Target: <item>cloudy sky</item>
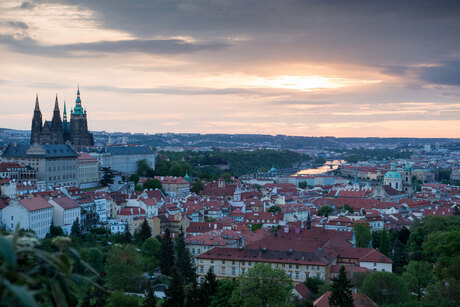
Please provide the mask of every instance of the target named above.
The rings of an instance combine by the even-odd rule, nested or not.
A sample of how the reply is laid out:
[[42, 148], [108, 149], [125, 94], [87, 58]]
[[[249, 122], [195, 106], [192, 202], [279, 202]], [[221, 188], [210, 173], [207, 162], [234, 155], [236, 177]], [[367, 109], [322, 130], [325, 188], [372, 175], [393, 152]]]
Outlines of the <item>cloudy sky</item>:
[[56, 93], [62, 107], [65, 99], [68, 107], [74, 105], [77, 85], [81, 88], [83, 106], [87, 108], [90, 130], [142, 132], [255, 133], [313, 136], [379, 136], [460, 137], [460, 2], [453, 0], [387, 0], [383, 1], [355, 0], [165, 0], [159, 1], [137, 0], [25, 1], [1, 0], [0, 8], [0, 127], [29, 129], [37, 92], [44, 117], [50, 119]]

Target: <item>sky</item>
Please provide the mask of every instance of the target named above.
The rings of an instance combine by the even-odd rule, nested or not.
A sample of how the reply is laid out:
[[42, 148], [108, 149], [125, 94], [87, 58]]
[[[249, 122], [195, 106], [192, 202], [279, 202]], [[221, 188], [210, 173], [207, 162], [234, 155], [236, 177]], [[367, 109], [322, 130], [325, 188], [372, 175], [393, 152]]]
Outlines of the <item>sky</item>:
[[305, 136], [368, 137], [460, 137], [460, 1], [452, 0], [361, 0], [163, 0], [159, 1], [137, 0], [46, 0], [28, 1], [2, 0], [0, 6], [0, 127], [29, 130], [37, 93], [43, 117], [50, 120], [56, 94], [62, 110], [65, 101], [68, 109], [75, 105], [76, 91], [80, 85], [82, 104], [87, 110], [89, 130], [155, 133], [169, 132], [186, 133], [233, 133], [280, 134]]

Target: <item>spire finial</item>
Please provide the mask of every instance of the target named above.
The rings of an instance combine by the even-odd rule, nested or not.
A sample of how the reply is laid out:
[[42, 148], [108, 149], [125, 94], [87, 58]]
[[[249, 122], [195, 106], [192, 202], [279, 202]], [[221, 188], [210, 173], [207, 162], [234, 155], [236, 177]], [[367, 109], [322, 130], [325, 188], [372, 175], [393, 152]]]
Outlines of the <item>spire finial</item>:
[[35, 110], [36, 111], [40, 111], [39, 105], [38, 92], [36, 95]]

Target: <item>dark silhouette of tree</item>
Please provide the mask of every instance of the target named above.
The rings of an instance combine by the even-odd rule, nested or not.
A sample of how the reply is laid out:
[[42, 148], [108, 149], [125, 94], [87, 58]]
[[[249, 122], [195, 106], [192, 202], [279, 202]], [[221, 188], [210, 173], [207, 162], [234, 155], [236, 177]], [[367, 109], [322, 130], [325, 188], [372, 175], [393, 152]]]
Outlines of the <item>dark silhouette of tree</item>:
[[334, 306], [347, 307], [354, 307], [352, 292], [352, 286], [351, 282], [347, 277], [345, 267], [341, 266], [339, 273], [337, 277], [332, 278], [332, 292], [330, 298], [330, 305]]
[[333, 211], [333, 209], [329, 206], [325, 205], [327, 206], [322, 206], [318, 211], [318, 215], [328, 217]]
[[103, 177], [100, 181], [101, 185], [106, 186], [107, 186], [114, 183], [114, 179], [115, 175], [113, 173], [112, 169], [108, 167], [102, 167], [101, 169], [104, 174], [103, 173]]
[[148, 289], [146, 295], [146, 297], [143, 303], [143, 307], [155, 307], [157, 303], [157, 299], [152, 288], [152, 286], [150, 280], [148, 282]]
[[144, 219], [144, 220], [140, 227], [136, 232], [136, 240], [142, 242], [146, 242], [144, 241], [152, 236], [152, 231], [150, 226], [148, 223], [147, 219]]
[[169, 288], [165, 290], [166, 298], [164, 302], [163, 307], [180, 307], [185, 306], [184, 301], [185, 294], [184, 291], [183, 281], [175, 267], [171, 269], [171, 277], [172, 277]]
[[71, 235], [81, 236], [81, 229], [79, 221], [79, 220], [78, 216], [77, 218], [73, 223], [71, 227]]
[[177, 251], [176, 265], [178, 272], [183, 278], [185, 283], [196, 282], [196, 276], [195, 269], [191, 255], [185, 244], [183, 233], [182, 232], [176, 241], [176, 253]]
[[212, 271], [208, 270], [207, 275], [206, 273], [205, 279], [201, 285], [200, 290], [200, 295], [202, 306], [208, 306], [211, 304], [212, 298], [217, 292], [218, 285], [217, 282], [215, 274]]
[[192, 192], [197, 194], [204, 189], [204, 186], [202, 181], [200, 180], [195, 181], [192, 185], [191, 190], [191, 192]]
[[122, 236], [122, 243], [126, 244], [130, 244], [132, 241], [132, 236], [130, 232], [129, 225], [127, 222], [125, 225], [125, 230]]
[[157, 179], [147, 179], [143, 185], [143, 188], [146, 189], [157, 189], [161, 190], [162, 189], [162, 185], [160, 181]]
[[381, 233], [379, 244], [379, 251], [385, 255], [388, 256], [390, 252], [390, 240], [388, 232], [384, 229], [383, 229]]
[[367, 222], [365, 223], [356, 223], [353, 228], [354, 233], [355, 235], [356, 243], [357, 247], [367, 248], [368, 247], [371, 240], [371, 235], [370, 228]]
[[174, 256], [173, 243], [171, 238], [169, 229], [167, 228], [165, 231], [164, 235], [161, 242], [160, 259], [160, 266], [163, 274], [167, 275], [171, 275], [171, 270], [174, 265]]

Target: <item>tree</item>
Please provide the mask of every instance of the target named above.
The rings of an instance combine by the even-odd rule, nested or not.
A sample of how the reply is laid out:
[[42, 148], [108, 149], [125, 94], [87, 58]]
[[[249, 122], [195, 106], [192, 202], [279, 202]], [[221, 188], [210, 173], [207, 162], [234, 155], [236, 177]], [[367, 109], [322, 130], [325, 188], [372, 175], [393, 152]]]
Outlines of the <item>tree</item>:
[[176, 241], [176, 255], [177, 253], [176, 261], [176, 265], [178, 272], [183, 278], [185, 283], [196, 282], [196, 276], [195, 269], [191, 255], [185, 243], [184, 238], [182, 233]]
[[138, 174], [134, 174], [129, 177], [129, 181], [135, 182], [134, 183], [136, 186], [137, 184], [140, 179], [139, 175]]
[[149, 179], [145, 181], [143, 185], [143, 188], [148, 190], [150, 189], [155, 190], [153, 189], [157, 189], [161, 190], [162, 189], [162, 185], [160, 181], [157, 179]]
[[321, 207], [320, 208], [318, 211], [318, 215], [328, 217], [333, 211], [332, 207], [326, 205]]
[[408, 255], [407, 250], [405, 245], [398, 240], [396, 240], [394, 247], [394, 252], [392, 256], [393, 264], [393, 271], [398, 274], [401, 274], [404, 270], [404, 266], [408, 264]]
[[184, 306], [184, 297], [185, 295], [184, 290], [183, 281], [175, 267], [171, 268], [171, 280], [169, 288], [165, 290], [166, 298], [164, 302], [163, 307], [179, 307]]
[[137, 175], [143, 177], [150, 177], [154, 175], [154, 172], [151, 166], [151, 163], [145, 159], [142, 159], [137, 161]]
[[157, 299], [154, 293], [150, 280], [148, 282], [148, 288], [145, 299], [142, 306], [145, 307], [155, 307], [157, 303]]
[[267, 211], [267, 212], [278, 213], [282, 211], [280, 206], [278, 206], [274, 205], [276, 206], [271, 206]]
[[200, 194], [198, 193], [204, 189], [204, 187], [203, 182], [200, 180], [195, 181], [192, 185], [191, 190], [190, 188], [191, 192], [192, 192], [196, 194]]
[[339, 273], [337, 277], [332, 278], [332, 292], [330, 298], [330, 304], [334, 306], [347, 307], [354, 307], [352, 291], [352, 286], [351, 282], [347, 277], [345, 267], [341, 266]]
[[140, 300], [137, 296], [131, 295], [125, 295], [123, 292], [119, 291], [114, 291], [111, 295], [108, 301], [107, 307], [117, 307], [121, 306], [126, 307], [139, 307], [140, 305]]
[[130, 244], [132, 241], [132, 236], [130, 232], [129, 225], [127, 222], [125, 225], [125, 229], [122, 235], [122, 243], [126, 244]]
[[231, 279], [223, 279], [225, 280], [221, 280], [217, 281], [217, 291], [211, 299], [212, 299], [210, 306], [213, 307], [227, 307], [229, 306], [229, 302], [232, 295], [237, 286], [238, 285], [236, 281]]
[[96, 248], [89, 248], [87, 256], [87, 262], [98, 272], [102, 272], [103, 270], [103, 254]]
[[406, 269], [402, 276], [404, 281], [405, 281], [409, 291], [416, 294], [418, 300], [420, 301], [427, 287], [434, 282], [433, 270], [433, 266], [427, 262], [411, 261], [408, 265]]
[[305, 281], [304, 283], [307, 288], [314, 294], [317, 294], [319, 290], [319, 289], [325, 282], [324, 280], [316, 276], [314, 277], [308, 277]]
[[50, 235], [51, 237], [62, 236], [64, 235], [63, 229], [59, 226], [54, 226], [54, 225], [53, 221], [50, 227], [49, 234], [48, 232], [47, 236]]
[[354, 209], [349, 205], [348, 204], [344, 204], [343, 208], [349, 212], [350, 213], [354, 213]]
[[161, 244], [157, 239], [150, 237], [149, 237], [143, 243], [141, 248], [143, 252], [151, 256], [158, 256], [161, 249]]
[[269, 264], [256, 264], [253, 268], [249, 269], [248, 272], [240, 277], [239, 284], [232, 294], [230, 301], [231, 304], [246, 306], [281, 306], [286, 305], [290, 297], [293, 286], [290, 277], [282, 269], [272, 269]]
[[139, 254], [132, 245], [125, 245], [121, 246], [112, 246], [109, 251], [106, 263], [106, 270], [107, 274], [106, 278], [108, 287], [113, 290], [120, 290], [124, 291], [128, 290], [130, 286], [137, 285], [142, 278], [142, 260]]
[[149, 237], [150, 239], [152, 235], [152, 231], [150, 226], [148, 223], [147, 219], [144, 219], [144, 220], [140, 227], [136, 232], [137, 241], [141, 242], [145, 242]]
[[381, 305], [386, 304], [394, 304], [403, 303], [408, 299], [408, 294], [407, 289], [403, 281], [396, 275], [392, 273], [388, 272], [373, 272], [367, 276], [363, 283], [362, 287], [360, 288], [360, 292], [364, 293], [374, 300], [377, 304]]
[[357, 247], [361, 247], [365, 248], [369, 247], [369, 245], [371, 238], [371, 233], [370, 228], [367, 222], [363, 223], [356, 223], [353, 228], [355, 236], [356, 242]]
[[166, 228], [164, 235], [161, 242], [160, 259], [160, 266], [163, 274], [167, 275], [171, 275], [171, 270], [174, 265], [174, 256], [173, 243], [170, 236], [170, 232], [168, 228]]
[[102, 167], [101, 169], [103, 173], [103, 177], [100, 181], [101, 185], [106, 186], [107, 186], [114, 183], [114, 179], [115, 175], [113, 173], [112, 169], [108, 167]]
[[301, 181], [300, 183], [299, 181], [298, 187], [302, 189], [304, 189], [308, 187], [307, 181]]
[[390, 250], [390, 240], [388, 232], [384, 229], [381, 232], [380, 240], [379, 245], [379, 251], [383, 254], [387, 256], [389, 256]]
[[200, 291], [200, 303], [204, 306], [208, 306], [211, 304], [212, 298], [217, 292], [218, 288], [218, 286], [215, 274], [210, 270], [206, 274], [204, 282], [201, 284]]
[[74, 221], [71, 227], [71, 235], [74, 236], [81, 236], [81, 229], [79, 221], [79, 220], [78, 216]]

